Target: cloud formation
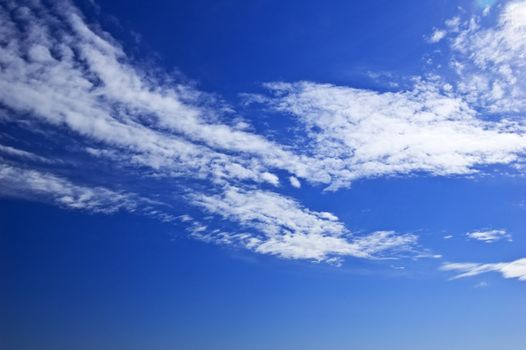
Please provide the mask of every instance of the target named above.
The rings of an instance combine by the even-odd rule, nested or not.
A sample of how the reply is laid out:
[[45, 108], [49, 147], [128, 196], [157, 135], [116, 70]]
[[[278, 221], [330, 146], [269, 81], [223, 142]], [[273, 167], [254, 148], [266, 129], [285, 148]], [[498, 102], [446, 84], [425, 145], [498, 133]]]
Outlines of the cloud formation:
[[413, 90], [383, 93], [361, 89], [308, 82], [294, 83], [274, 83], [266, 85], [274, 94], [269, 103], [277, 110], [292, 114], [305, 128], [309, 137], [308, 148], [311, 157], [317, 159], [316, 165], [331, 176], [330, 190], [349, 186], [354, 180], [362, 178], [417, 173], [422, 172], [434, 175], [461, 175], [477, 173], [482, 166], [494, 164], [512, 164], [519, 161], [526, 150], [526, 139], [523, 126], [505, 120], [495, 121], [485, 121], [478, 118], [475, 110], [461, 98], [429, 82], [418, 83]]
[[364, 258], [376, 258], [389, 251], [410, 252], [416, 247], [417, 237], [411, 234], [399, 235], [394, 232], [382, 231], [354, 238], [336, 216], [327, 212], [315, 212], [302, 207], [297, 201], [272, 192], [257, 190], [243, 190], [236, 188], [229, 188], [224, 193], [214, 196], [201, 194], [194, 195], [191, 201], [201, 206], [211, 213], [221, 216], [226, 219], [241, 223], [242, 227], [247, 231], [255, 229], [260, 235], [236, 236], [221, 234], [220, 240], [238, 241], [244, 246], [257, 252], [277, 255], [285, 258], [302, 259], [309, 259], [319, 261], [326, 260], [335, 256], [350, 256]]
[[487, 243], [492, 243], [504, 239], [509, 240], [507, 241], [512, 241], [512, 236], [507, 231], [503, 229], [497, 230], [484, 230], [468, 232], [466, 235], [469, 239], [481, 241]]
[[36, 200], [50, 201], [57, 205], [67, 208], [85, 210], [92, 212], [109, 214], [121, 210], [125, 210], [129, 212], [134, 212], [140, 204], [144, 205], [136, 195], [123, 192], [115, 191], [102, 187], [88, 187], [75, 184], [63, 178], [51, 174], [29, 169], [25, 169], [0, 163], [0, 194], [4, 196], [15, 197], [19, 197]]
[[[15, 123], [20, 118], [27, 118], [26, 128], [39, 129], [41, 125], [68, 132], [72, 140], [82, 140], [84, 155], [94, 162], [110, 162], [126, 169], [133, 169], [125, 176], [138, 176], [163, 185], [163, 192], [182, 193], [188, 204], [213, 216], [230, 220], [232, 234], [220, 233], [217, 228], [189, 220], [191, 234], [205, 240], [226, 244], [238, 243], [257, 252], [298, 259], [327, 260], [339, 256], [374, 258], [377, 253], [416, 249], [416, 236], [390, 232], [374, 233], [359, 239], [353, 236], [333, 214], [309, 210], [293, 199], [263, 188], [283, 186], [276, 171], [286, 172], [292, 187], [301, 188], [300, 178], [317, 183], [331, 180], [323, 168], [316, 165], [317, 160], [246, 130], [247, 125], [232, 117], [223, 103], [206, 94], [173, 81], [167, 76], [138, 69], [128, 57], [122, 47], [107, 33], [89, 26], [81, 13], [70, 2], [58, 2], [49, 6], [34, 2], [2, 1], [0, 9], [1, 36], [0, 55], [0, 101], [7, 110], [5, 121]], [[35, 157], [9, 146], [2, 146], [1, 151], [20, 158], [2, 163], [3, 194], [45, 200], [66, 207], [108, 213], [123, 210], [133, 212], [160, 213], [153, 204], [136, 195], [99, 186], [77, 185], [65, 178], [53, 174], [52, 168], [45, 171], [27, 169], [22, 164], [24, 158]], [[158, 214], [162, 219], [171, 218], [170, 214]]]
[[[203, 240], [228, 245], [238, 245], [257, 252], [285, 258], [335, 262], [345, 256], [373, 259], [404, 256], [431, 256], [417, 245], [417, 236], [386, 230], [356, 236], [335, 214], [310, 209], [282, 189], [287, 187], [298, 192], [306, 184], [332, 190], [348, 187], [357, 179], [386, 176], [422, 174], [440, 176], [477, 174], [490, 165], [521, 166], [526, 148], [526, 128], [521, 121], [502, 118], [481, 118], [480, 110], [514, 112], [522, 110], [524, 83], [513, 77], [524, 73], [524, 0], [505, 5], [496, 27], [483, 28], [479, 20], [464, 22], [459, 18], [449, 19], [445, 29], [437, 29], [429, 40], [434, 42], [449, 40], [453, 54], [451, 62], [459, 81], [447, 83], [445, 78], [428, 76], [416, 78], [412, 87], [401, 91], [383, 92], [311, 82], [267, 83], [268, 95], [252, 95], [253, 99], [291, 117], [297, 132], [286, 145], [258, 134], [221, 99], [175, 81], [168, 75], [140, 68], [113, 37], [95, 25], [90, 25], [80, 11], [67, 1], [47, 5], [33, 1], [0, 1], [0, 87], [1, 121], [50, 138], [44, 130], [53, 129], [70, 142], [62, 146], [95, 163], [110, 163], [117, 168], [115, 177], [134, 177], [163, 190], [158, 194], [169, 200], [175, 197], [207, 217], [201, 222], [184, 213], [164, 213], [161, 202], [149, 201], [139, 188], [125, 183], [117, 191], [109, 179], [80, 184], [54, 172], [53, 163], [33, 149], [23, 150], [16, 148], [16, 142], [0, 146], [0, 178], [3, 195], [50, 201], [63, 207], [106, 213], [122, 210], [155, 216], [167, 222], [177, 216], [189, 225], [190, 235]], [[499, 233], [480, 232], [471, 238], [492, 241]], [[492, 41], [500, 44], [493, 51], [486, 48]], [[27, 165], [31, 162], [42, 162], [35, 170]], [[218, 222], [231, 224], [225, 230]]]
[[473, 105], [493, 113], [502, 113], [511, 114], [524, 112], [526, 107], [526, 84], [522, 78], [526, 73], [526, 0], [505, 2], [496, 17], [487, 16], [489, 8], [482, 12], [482, 16], [471, 16], [467, 18], [454, 17], [446, 22], [444, 29], [439, 31], [442, 35], [442, 40], [447, 34], [451, 56], [448, 63], [456, 75], [452, 82], [460, 95]]
[[499, 272], [504, 278], [513, 279], [517, 279], [522, 281], [526, 281], [526, 258], [522, 258], [511, 262], [501, 263], [479, 264], [481, 263], [446, 263], [442, 265], [441, 270], [446, 271], [454, 271], [460, 273], [452, 278], [454, 279], [470, 277], [490, 272]]
[[97, 33], [89, 28], [76, 8], [65, 2], [60, 2], [51, 9], [43, 6], [23, 5], [8, 2], [3, 4], [0, 14], [4, 44], [0, 48], [2, 69], [0, 73], [0, 101], [15, 112], [28, 114], [40, 120], [58, 127], [66, 127], [80, 136], [89, 138], [112, 150], [117, 149], [122, 161], [148, 167], [170, 176], [192, 176], [219, 182], [235, 179], [278, 184], [277, 179], [266, 168], [273, 167], [288, 169], [301, 174], [305, 166], [291, 153], [258, 135], [238, 130], [236, 126], [216, 122], [218, 111], [206, 107], [204, 94], [181, 85], [160, 83], [161, 78], [141, 71], [133, 67], [121, 47], [106, 32]]

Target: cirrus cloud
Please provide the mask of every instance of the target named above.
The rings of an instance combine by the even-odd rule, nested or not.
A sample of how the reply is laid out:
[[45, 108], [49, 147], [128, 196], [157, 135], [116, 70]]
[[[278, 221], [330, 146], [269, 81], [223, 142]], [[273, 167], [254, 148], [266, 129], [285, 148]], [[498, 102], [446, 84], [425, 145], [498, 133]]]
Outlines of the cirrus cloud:
[[446, 263], [442, 265], [441, 270], [446, 271], [454, 271], [460, 273], [452, 278], [454, 279], [470, 277], [490, 272], [499, 272], [504, 278], [511, 279], [517, 279], [522, 281], [526, 281], [526, 258], [519, 259], [510, 262], [494, 263], [485, 264], [477, 263]]

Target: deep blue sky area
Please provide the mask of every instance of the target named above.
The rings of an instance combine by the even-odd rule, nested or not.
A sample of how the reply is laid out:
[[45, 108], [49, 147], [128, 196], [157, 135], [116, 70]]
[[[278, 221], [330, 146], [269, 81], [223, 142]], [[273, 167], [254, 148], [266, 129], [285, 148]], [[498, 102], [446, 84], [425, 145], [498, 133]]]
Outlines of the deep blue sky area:
[[[407, 76], [421, 73], [422, 57], [430, 50], [423, 38], [433, 26], [439, 26], [445, 19], [455, 13], [456, 7], [465, 2], [435, 1], [334, 1], [324, 4], [314, 1], [214, 1], [198, 0], [189, 2], [169, 1], [144, 2], [134, 1], [123, 7], [121, 1], [109, 1], [99, 2], [101, 13], [112, 15], [119, 21], [119, 25], [126, 34], [130, 36], [130, 30], [138, 34], [139, 42], [159, 54], [161, 63], [180, 69], [189, 79], [196, 80], [205, 91], [220, 92], [222, 96], [232, 96], [242, 91], [253, 91], [263, 82], [309, 80], [340, 84], [349, 84], [359, 87], [374, 83], [368, 77], [368, 72], [397, 74]], [[112, 17], [107, 17], [108, 22], [112, 22]]]
[[184, 239], [171, 240], [167, 227], [129, 215], [89, 216], [62, 211], [48, 206], [14, 201], [2, 201], [2, 280], [2, 337], [10, 349], [142, 349], [146, 348], [165, 349], [290, 349], [350, 348], [377, 349], [393, 346], [402, 349], [463, 349], [493, 349], [505, 343], [508, 349], [519, 349], [523, 343], [521, 322], [525, 301], [523, 286], [516, 283], [499, 283], [498, 278], [485, 279], [499, 286], [483, 289], [473, 288], [472, 281], [450, 282], [422, 275], [389, 274], [374, 272], [374, 267], [357, 263], [352, 267], [337, 269], [323, 265], [286, 261], [240, 252], [229, 252], [210, 245]]
[[[47, 2], [42, 6], [24, 2], [25, 9], [0, 0], [0, 173], [0, 350], [258, 350], [523, 350], [526, 346], [524, 319], [526, 312], [526, 180], [524, 176], [526, 147], [526, 75], [521, 55], [526, 49], [526, 23], [513, 13], [526, 14], [526, 1], [419, 0], [391, 1], [240, 0]], [[195, 97], [199, 91], [214, 97], [205, 103]]]

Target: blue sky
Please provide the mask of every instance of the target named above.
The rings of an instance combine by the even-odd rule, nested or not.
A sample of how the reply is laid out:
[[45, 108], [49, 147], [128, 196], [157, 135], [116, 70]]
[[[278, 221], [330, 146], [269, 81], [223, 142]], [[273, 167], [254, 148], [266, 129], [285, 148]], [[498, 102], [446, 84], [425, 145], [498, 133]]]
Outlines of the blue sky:
[[356, 349], [524, 349], [524, 331], [526, 263], [525, 241], [526, 79], [526, 1], [385, 1], [320, 3], [315, 1], [170, 1], [125, 3], [117, 1], [47, 2], [1, 1], [0, 6], [0, 139], [1, 341], [7, 349]]

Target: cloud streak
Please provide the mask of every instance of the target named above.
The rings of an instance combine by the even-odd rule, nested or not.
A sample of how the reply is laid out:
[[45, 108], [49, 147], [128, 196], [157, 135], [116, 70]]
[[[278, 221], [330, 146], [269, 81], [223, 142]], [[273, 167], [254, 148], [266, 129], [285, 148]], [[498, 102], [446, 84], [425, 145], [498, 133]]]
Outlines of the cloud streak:
[[510, 262], [484, 264], [478, 263], [446, 263], [442, 265], [441, 270], [446, 271], [453, 271], [459, 273], [459, 274], [452, 278], [456, 279], [475, 276], [490, 272], [499, 272], [504, 278], [511, 279], [517, 279], [521, 281], [526, 281], [526, 258], [523, 258]]
[[[229, 188], [222, 194], [213, 196], [200, 194], [192, 196], [191, 201], [204, 208], [209, 212], [221, 216], [225, 219], [240, 222], [245, 230], [255, 230], [261, 234], [257, 236], [238, 237], [243, 245], [257, 252], [271, 254], [286, 258], [297, 259], [309, 259], [319, 261], [325, 260], [337, 256], [350, 256], [362, 258], [376, 258], [389, 251], [410, 252], [416, 248], [417, 237], [411, 234], [399, 235], [394, 232], [388, 231], [375, 232], [369, 235], [354, 238], [336, 216], [327, 212], [317, 212], [309, 210], [303, 207], [295, 200], [270, 192], [258, 190], [243, 190], [236, 188]], [[235, 240], [236, 237], [230, 237], [229, 241]], [[226, 239], [223, 234], [220, 239]]]
[[8, 164], [0, 164], [0, 194], [4, 196], [22, 198], [45, 201], [49, 201], [61, 207], [73, 209], [84, 210], [92, 212], [108, 214], [123, 210], [134, 213], [141, 204], [144, 206], [146, 201], [141, 200], [138, 196], [130, 193], [115, 191], [102, 187], [97, 187], [77, 185], [63, 178], [49, 173], [7, 165]]

